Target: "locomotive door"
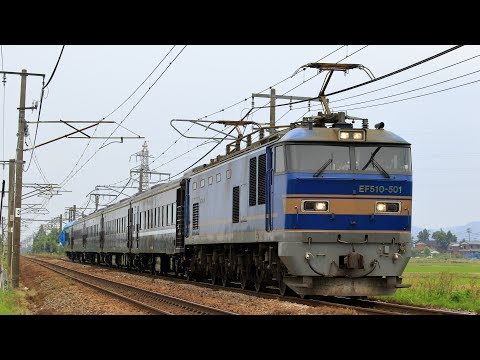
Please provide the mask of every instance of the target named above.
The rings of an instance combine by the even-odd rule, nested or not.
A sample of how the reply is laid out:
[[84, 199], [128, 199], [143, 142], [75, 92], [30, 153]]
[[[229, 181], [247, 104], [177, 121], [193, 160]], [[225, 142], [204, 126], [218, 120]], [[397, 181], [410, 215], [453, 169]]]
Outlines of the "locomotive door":
[[248, 207], [248, 197], [249, 197], [247, 184], [241, 184], [240, 188], [239, 203], [239, 218], [240, 222], [246, 222], [247, 220], [246, 218], [248, 214], [247, 215]]
[[266, 151], [266, 190], [265, 195], [266, 193], [265, 202], [265, 223], [266, 231], [271, 231], [273, 227], [272, 210], [273, 188], [273, 171], [272, 148], [267, 146]]
[[102, 253], [104, 250], [105, 237], [104, 226], [104, 217], [102, 212], [100, 220], [100, 247]]
[[129, 250], [131, 250], [133, 241], [133, 209], [131, 203], [128, 209], [127, 222], [127, 246]]

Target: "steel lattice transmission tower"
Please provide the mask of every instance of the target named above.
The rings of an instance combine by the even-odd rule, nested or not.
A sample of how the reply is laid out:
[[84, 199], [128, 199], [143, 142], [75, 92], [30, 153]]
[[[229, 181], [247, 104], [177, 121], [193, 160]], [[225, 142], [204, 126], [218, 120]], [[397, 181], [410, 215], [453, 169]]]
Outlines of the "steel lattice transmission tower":
[[138, 174], [138, 179], [133, 179], [139, 182], [138, 188], [139, 192], [143, 192], [149, 188], [150, 184], [151, 175], [154, 174], [159, 175], [159, 181], [161, 181], [161, 176], [164, 175], [168, 176], [168, 179], [170, 179], [170, 173], [165, 173], [150, 171], [149, 162], [149, 158], [152, 158], [154, 156], [149, 155], [149, 151], [147, 141], [145, 141], [142, 147], [142, 150], [130, 156], [135, 156], [137, 163], [140, 158], [140, 165], [137, 166], [130, 170], [130, 175], [132, 178], [132, 174]]

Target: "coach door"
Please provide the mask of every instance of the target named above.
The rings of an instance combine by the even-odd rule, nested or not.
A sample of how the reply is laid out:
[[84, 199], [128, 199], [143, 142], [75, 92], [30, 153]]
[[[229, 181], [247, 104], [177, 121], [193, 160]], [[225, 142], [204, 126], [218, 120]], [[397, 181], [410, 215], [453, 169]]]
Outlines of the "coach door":
[[127, 246], [129, 250], [131, 250], [133, 241], [133, 209], [131, 203], [130, 204], [128, 209], [127, 220]]
[[102, 212], [100, 220], [100, 247], [102, 253], [104, 249], [105, 238], [104, 225], [104, 217]]
[[180, 184], [180, 188], [177, 189], [176, 204], [176, 236], [175, 247], [178, 252], [184, 249], [185, 233], [184, 234], [185, 212], [185, 205], [186, 185], [187, 183], [185, 179], [183, 179]]

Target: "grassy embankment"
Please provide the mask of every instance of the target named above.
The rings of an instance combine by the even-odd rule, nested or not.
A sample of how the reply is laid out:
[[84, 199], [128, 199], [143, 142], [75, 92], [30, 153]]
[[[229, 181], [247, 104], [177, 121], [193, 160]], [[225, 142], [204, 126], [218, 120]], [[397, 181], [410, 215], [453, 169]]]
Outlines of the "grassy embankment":
[[452, 309], [459, 309], [473, 311], [480, 313], [480, 260], [452, 259], [444, 260], [432, 258], [433, 259], [411, 259], [403, 274], [403, 283], [412, 284], [411, 288], [399, 289], [394, 296], [386, 297], [379, 297], [385, 300], [394, 302], [447, 308]]

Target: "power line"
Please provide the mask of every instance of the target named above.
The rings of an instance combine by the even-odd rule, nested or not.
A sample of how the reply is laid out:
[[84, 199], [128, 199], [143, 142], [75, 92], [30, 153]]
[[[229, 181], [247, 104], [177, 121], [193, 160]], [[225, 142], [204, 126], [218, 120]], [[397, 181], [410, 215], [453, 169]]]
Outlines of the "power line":
[[452, 78], [442, 81], [424, 86], [413, 89], [398, 93], [381, 97], [369, 100], [367, 100], [360, 102], [348, 104], [346, 105], [342, 104], [337, 106], [338, 107], [344, 107], [356, 105], [375, 101], [381, 100], [383, 99], [401, 95], [412, 92], [427, 88], [455, 80], [480, 72], [480, 70], [477, 70], [472, 72], [465, 74]]
[[[449, 52], [453, 51], [463, 46], [464, 45], [459, 45], [454, 47], [437, 54], [413, 64], [409, 65], [405, 67], [371, 80], [340, 90], [324, 95], [329, 96], [344, 92], [375, 82], [404, 71], [429, 61], [438, 57], [444, 55]], [[305, 100], [301, 100], [293, 102], [280, 104], [275, 105], [275, 107], [288, 106], [313, 100], [320, 98], [317, 96]], [[261, 108], [270, 107], [268, 106], [258, 107]]]
[[377, 104], [361, 107], [346, 109], [344, 110], [354, 110], [367, 108], [380, 106], [394, 103], [406, 101], [412, 99], [418, 98], [434, 94], [450, 90], [468, 85], [475, 83], [480, 82], [480, 78], [479, 80], [472, 81], [470, 82], [455, 86], [440, 90], [428, 93], [410, 97], [393, 101]]
[[[224, 112], [224, 111], [234, 107], [248, 100], [248, 98], [245, 98], [232, 104], [217, 111], [204, 116], [198, 119], [205, 119], [213, 115]], [[258, 92], [260, 93], [264, 92], [292, 78], [298, 74], [297, 73], [287, 77], [268, 87]], [[151, 163], [152, 164], [168, 151], [171, 147], [175, 145], [183, 136], [181, 135], [171, 144], [159, 155], [155, 158], [153, 160]], [[318, 62], [324, 59], [342, 49], [347, 45], [342, 45], [328, 54], [324, 56], [315, 62]], [[194, 123], [189, 127], [188, 127], [184, 134], [187, 134], [192, 128], [195, 124]], [[312, 79], [311, 78], [298, 85], [297, 87], [308, 81]], [[291, 91], [296, 88], [290, 89], [287, 93]]]
[[[226, 137], [225, 137], [215, 145], [210, 150], [194, 163], [181, 172], [178, 173], [171, 177], [171, 179], [181, 174], [199, 162], [214, 150], [219, 145], [221, 144]], [[208, 117], [222, 112], [247, 100], [246, 97], [245, 99], [231, 105], [218, 111], [205, 116], [199, 119]], [[179, 141], [182, 136], [181, 136], [166, 148], [168, 149], [165, 150], [151, 162], [151, 164], [154, 162], [164, 154], [175, 144]], [[317, 74], [295, 86], [283, 94], [284, 95], [304, 84], [319, 75]], [[261, 91], [261, 93], [293, 77], [295, 75], [292, 75]], [[337, 62], [338, 63], [366, 48], [369, 45], [366, 45], [351, 54], [346, 56]], [[345, 45], [338, 48], [332, 52], [323, 57], [316, 62], [318, 62], [324, 59], [344, 47]], [[205, 145], [208, 141], [200, 144], [175, 158], [177, 158], [201, 146]], [[158, 166], [154, 170], [174, 160], [174, 159]], [[193, 126], [192, 124], [185, 133], [189, 131]], [[234, 126], [228, 134], [230, 134], [235, 128]], [[119, 181], [120, 183], [126, 179]], [[282, 117], [287, 114], [285, 113]], [[81, 166], [83, 167], [86, 163]], [[258, 109], [254, 111], [255, 113]]]
[[[275, 107], [290, 106], [296, 104], [318, 99], [320, 97], [318, 96], [307, 99], [292, 102], [280, 104], [275, 105]], [[281, 95], [285, 95], [302, 85], [316, 77], [320, 74], [320, 72], [316, 72], [318, 73], [314, 75], [305, 81], [298, 85], [292, 88], [286, 92]], [[346, 60], [345, 59], [352, 56], [362, 50], [369, 46], [367, 45], [366, 45], [347, 56], [336, 62], [337, 65], [340, 61]], [[270, 108], [270, 106], [267, 101], [263, 106], [255, 107], [256, 110], [252, 113], [254, 113], [260, 109], [266, 108]]]
[[132, 93], [119, 105], [112, 111], [102, 119], [103, 121], [106, 117], [107, 118], [113, 114], [130, 99], [140, 88], [150, 77], [163, 62], [176, 46], [175, 44], [165, 55], [158, 63], [155, 67]]
[[363, 83], [359, 84], [343, 89], [324, 95], [329, 96], [338, 94], [347, 91], [369, 84], [383, 79], [402, 72], [422, 64], [444, 55], [459, 48], [464, 45], [458, 45], [432, 56], [415, 63], [394, 71], [390, 73], [384, 75], [377, 78], [372, 79]]
[[55, 73], [62, 56], [65, 46], [66, 45], [63, 45], [60, 53], [55, 66], [51, 75], [48, 81], [47, 80], [47, 84], [46, 84], [42, 87], [45, 88], [48, 86], [52, 79]]
[[44, 93], [45, 88], [47, 88], [53, 78], [55, 74], [63, 53], [65, 46], [66, 45], [63, 45], [56, 63], [51, 75], [46, 85], [44, 82], [44, 77], [43, 79], [41, 93], [39, 109], [36, 126], [35, 133], [32, 150], [32, 153], [26, 170], [22, 170], [25, 172], [30, 168], [30, 166], [34, 153], [37, 135], [38, 133], [38, 129], [41, 112], [42, 108]]
[[69, 179], [64, 181], [63, 184], [64, 185], [70, 181], [99, 151], [106, 143], [109, 139], [133, 111], [155, 85], [158, 81], [181, 54], [187, 46], [186, 44], [164, 70], [142, 96], [127, 114], [102, 144], [86, 162], [84, 162], [81, 166]]
[[[156, 70], [163, 62], [175, 47], [175, 44], [164, 56], [157, 64], [151, 72], [147, 76], [127, 98], [119, 105], [112, 111], [101, 119], [104, 120], [113, 114], [129, 100], [140, 88], [151, 76]], [[83, 157], [98, 129], [98, 126], [96, 126], [92, 136], [88, 141], [81, 155], [78, 159], [74, 166], [61, 183], [68, 179], [68, 178], [73, 172]], [[140, 136], [122, 125], [119, 125], [123, 128], [131, 132], [138, 136]]]
[[[204, 155], [198, 160], [183, 171], [171, 177], [173, 178], [181, 174], [196, 164], [213, 151], [226, 137], [225, 137], [220, 141], [211, 149]], [[317, 74], [313, 76], [299, 84], [290, 89], [283, 94], [282, 95], [288, 94], [291, 90], [292, 91], [302, 85], [319, 75], [319, 73], [317, 73]], [[366, 48], [369, 45], [366, 45], [351, 54], [346, 56], [337, 62], [338, 63]], [[318, 60], [317, 62], [320, 61], [328, 56], [333, 53], [333, 52], [329, 54]], [[254, 110], [251, 115], [252, 115], [256, 112], [261, 108], [263, 108], [264, 107], [260, 107], [255, 110]], [[230, 134], [235, 128], [234, 126], [231, 131], [227, 134]], [[224, 109], [221, 110], [215, 113], [218, 113], [224, 111]], [[343, 46], [334, 51], [335, 52], [339, 50], [343, 47]], [[200, 144], [200, 145], [194, 148], [194, 149], [202, 145], [204, 144]], [[268, 90], [270, 87], [266, 89], [261, 92]], [[289, 77], [289, 78], [293, 77], [293, 75]], [[271, 87], [276, 86], [275, 84]], [[193, 126], [192, 124], [189, 129]], [[214, 113], [210, 114], [213, 115]]]
[[438, 72], [443, 70], [457, 65], [471, 60], [480, 56], [480, 55], [476, 55], [474, 56], [469, 58], [455, 63], [441, 68], [421, 75], [390, 85], [373, 90], [340, 99], [330, 101], [330, 103], [332, 103], [361, 96], [364, 95], [382, 90], [392, 87], [397, 86], [404, 83], [409, 82], [422, 77]]

